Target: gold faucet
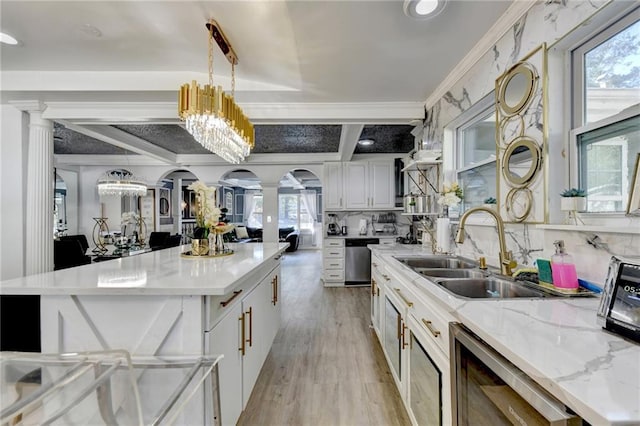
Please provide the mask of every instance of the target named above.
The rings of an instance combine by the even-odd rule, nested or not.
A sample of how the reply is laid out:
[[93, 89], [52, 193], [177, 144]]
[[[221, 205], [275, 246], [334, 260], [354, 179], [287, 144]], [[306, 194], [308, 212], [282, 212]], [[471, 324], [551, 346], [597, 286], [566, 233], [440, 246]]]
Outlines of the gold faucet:
[[456, 242], [460, 244], [464, 243], [464, 225], [468, 217], [473, 213], [482, 211], [492, 215], [496, 220], [500, 249], [499, 257], [502, 275], [512, 276], [512, 268], [516, 268], [517, 264], [512, 258], [512, 251], [507, 251], [505, 238], [504, 223], [497, 211], [491, 208], [480, 206], [467, 210], [461, 217], [456, 237]]

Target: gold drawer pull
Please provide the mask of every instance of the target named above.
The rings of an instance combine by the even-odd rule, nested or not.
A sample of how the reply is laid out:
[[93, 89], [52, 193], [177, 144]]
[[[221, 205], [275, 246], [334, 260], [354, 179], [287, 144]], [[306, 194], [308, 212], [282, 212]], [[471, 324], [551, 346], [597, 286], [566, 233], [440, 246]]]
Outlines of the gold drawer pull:
[[432, 324], [432, 321], [428, 321], [424, 319], [422, 319], [422, 321], [426, 327], [427, 327], [434, 337], [438, 338], [441, 334], [441, 332], [435, 329]]
[[234, 291], [233, 294], [228, 300], [220, 302], [221, 307], [225, 307], [231, 303], [242, 291], [243, 290], [237, 290], [239, 291]]
[[400, 348], [404, 350], [408, 345], [408, 344], [406, 341], [406, 330], [408, 329], [403, 320], [402, 324], [401, 341], [401, 343], [402, 347]]
[[374, 296], [375, 296], [376, 292], [376, 283], [375, 279], [372, 278], [371, 281], [371, 295]]
[[379, 266], [374, 262], [373, 261], [372, 265], [377, 268]]
[[241, 351], [242, 356], [246, 355], [245, 354], [245, 337], [246, 339], [245, 332], [245, 314], [243, 311], [242, 315], [238, 319], [241, 323], [241, 346], [238, 351]]
[[249, 317], [249, 338], [246, 340], [248, 344], [249, 342], [249, 347], [252, 347], [252, 307], [249, 307], [249, 309], [247, 312], [247, 313]]
[[413, 306], [413, 302], [410, 301], [404, 297], [404, 296], [399, 288], [395, 288], [394, 290], [396, 291], [398, 295], [404, 302], [408, 307], [412, 307]]
[[386, 279], [384, 280], [390, 281], [390, 279], [387, 275], [383, 274], [381, 275]]

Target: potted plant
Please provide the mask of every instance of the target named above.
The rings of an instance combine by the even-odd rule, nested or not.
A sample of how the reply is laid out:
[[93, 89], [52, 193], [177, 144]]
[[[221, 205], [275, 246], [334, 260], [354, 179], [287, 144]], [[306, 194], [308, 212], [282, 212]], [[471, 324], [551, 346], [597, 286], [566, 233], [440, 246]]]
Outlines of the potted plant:
[[576, 188], [572, 188], [563, 191], [560, 195], [561, 195], [561, 211], [586, 211], [586, 191], [582, 189]]
[[497, 205], [497, 201], [496, 198], [492, 197], [487, 197], [489, 198], [484, 199], [483, 203], [485, 206], [486, 207], [493, 208]]

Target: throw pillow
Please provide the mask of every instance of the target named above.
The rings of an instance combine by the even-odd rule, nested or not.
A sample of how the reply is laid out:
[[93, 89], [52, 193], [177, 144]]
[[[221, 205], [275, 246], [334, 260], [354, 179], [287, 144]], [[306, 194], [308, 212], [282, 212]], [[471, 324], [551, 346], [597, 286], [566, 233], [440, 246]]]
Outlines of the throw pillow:
[[249, 236], [246, 227], [242, 226], [239, 226], [235, 228], [236, 234], [238, 239], [244, 239], [249, 238]]

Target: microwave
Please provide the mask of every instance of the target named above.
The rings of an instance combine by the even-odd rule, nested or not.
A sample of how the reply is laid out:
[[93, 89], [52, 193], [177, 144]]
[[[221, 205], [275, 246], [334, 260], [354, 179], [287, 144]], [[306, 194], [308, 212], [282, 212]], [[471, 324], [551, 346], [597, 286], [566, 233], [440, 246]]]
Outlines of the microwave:
[[604, 329], [640, 344], [640, 264], [628, 262], [613, 255], [609, 264], [608, 271], [598, 312], [600, 322]]

